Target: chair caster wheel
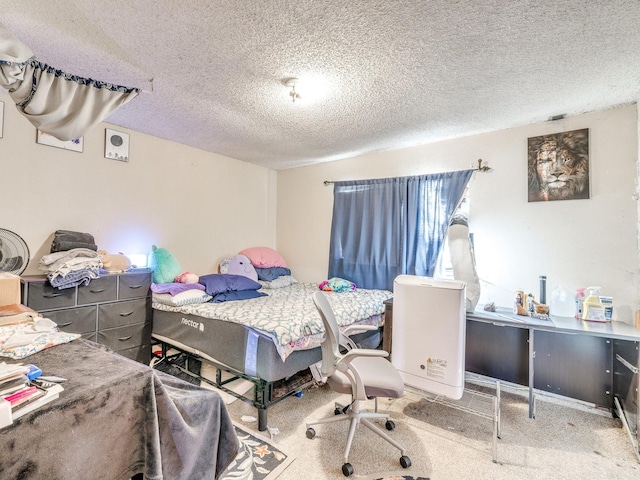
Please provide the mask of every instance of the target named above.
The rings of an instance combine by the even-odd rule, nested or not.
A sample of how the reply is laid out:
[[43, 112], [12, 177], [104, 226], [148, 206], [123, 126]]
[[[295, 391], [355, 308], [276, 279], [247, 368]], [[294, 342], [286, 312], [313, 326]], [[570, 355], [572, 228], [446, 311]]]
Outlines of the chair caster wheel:
[[350, 463], [344, 463], [342, 467], [342, 472], [345, 477], [348, 477], [354, 473], [354, 469]]
[[385, 424], [385, 428], [390, 431], [394, 430], [395, 428], [395, 424], [393, 421], [389, 420], [387, 420]]
[[306, 436], [308, 439], [312, 439], [315, 437], [316, 433], [314, 429], [310, 427], [306, 430]]
[[405, 469], [410, 467], [411, 465], [411, 461], [409, 457], [404, 455], [400, 457], [400, 465]]
[[334, 415], [341, 415], [343, 413], [342, 409], [338, 408], [335, 408], [334, 413]]

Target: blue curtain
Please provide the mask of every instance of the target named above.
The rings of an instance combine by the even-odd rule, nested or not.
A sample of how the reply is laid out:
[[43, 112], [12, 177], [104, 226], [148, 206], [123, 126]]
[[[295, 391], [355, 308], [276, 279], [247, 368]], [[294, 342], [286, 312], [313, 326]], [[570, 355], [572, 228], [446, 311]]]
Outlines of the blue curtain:
[[460, 171], [418, 176], [368, 180], [335, 182], [328, 278], [337, 277], [352, 281], [360, 288], [392, 290], [395, 277], [400, 274], [412, 274], [424, 276], [432, 276], [450, 219], [457, 207], [474, 170]]

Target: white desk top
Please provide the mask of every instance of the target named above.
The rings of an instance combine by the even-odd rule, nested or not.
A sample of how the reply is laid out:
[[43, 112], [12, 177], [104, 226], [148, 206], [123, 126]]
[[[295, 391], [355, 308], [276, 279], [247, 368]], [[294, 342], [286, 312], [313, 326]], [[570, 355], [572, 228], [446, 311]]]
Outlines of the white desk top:
[[516, 315], [512, 310], [502, 307], [497, 307], [496, 312], [485, 311], [481, 308], [472, 313], [467, 313], [467, 319], [508, 326], [538, 330], [555, 331], [561, 333], [584, 334], [631, 341], [640, 341], [640, 330], [629, 324], [621, 321], [595, 322], [580, 320], [570, 317], [562, 317], [551, 315], [549, 320], [542, 320], [535, 318]]

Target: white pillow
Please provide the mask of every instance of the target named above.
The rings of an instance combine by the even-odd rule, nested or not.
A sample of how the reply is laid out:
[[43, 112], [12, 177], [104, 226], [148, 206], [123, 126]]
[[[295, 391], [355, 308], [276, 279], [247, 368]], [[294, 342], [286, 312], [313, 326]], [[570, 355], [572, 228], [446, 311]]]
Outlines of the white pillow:
[[295, 278], [289, 275], [285, 275], [277, 278], [271, 281], [264, 281], [260, 280], [258, 281], [262, 286], [262, 288], [269, 289], [273, 289], [282, 288], [298, 282]]
[[167, 293], [152, 293], [152, 301], [171, 306], [180, 306], [207, 302], [211, 300], [212, 296], [203, 291], [196, 289], [190, 289], [174, 295]]

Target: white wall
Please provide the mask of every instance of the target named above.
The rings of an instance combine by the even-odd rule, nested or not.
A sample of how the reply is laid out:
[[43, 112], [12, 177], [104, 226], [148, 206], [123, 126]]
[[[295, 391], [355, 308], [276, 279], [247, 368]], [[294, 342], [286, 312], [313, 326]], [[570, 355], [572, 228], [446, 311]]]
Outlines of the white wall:
[[[48, 254], [54, 230], [63, 229], [92, 233], [99, 247], [111, 252], [148, 253], [153, 244], [170, 249], [183, 268], [199, 275], [215, 271], [220, 260], [248, 247], [262, 245], [275, 247], [276, 199], [277, 176], [275, 171], [106, 124], [101, 125], [84, 136], [84, 153], [72, 152], [36, 143], [36, 129], [19, 113], [8, 95], [0, 94], [0, 100], [5, 102], [4, 134], [0, 141], [0, 227], [16, 232], [25, 239], [31, 251], [31, 261], [25, 274], [38, 274], [37, 264], [43, 254]], [[105, 126], [130, 134], [130, 161], [126, 163], [104, 158]]]
[[[638, 156], [638, 123], [636, 106], [632, 105], [540, 124], [369, 155], [351, 159], [278, 172], [277, 246], [289, 263], [295, 276], [302, 281], [321, 281], [327, 277], [329, 244], [333, 197], [331, 186], [324, 186], [323, 181], [390, 177], [431, 173], [470, 168], [480, 158], [489, 162], [493, 172], [476, 174], [471, 186], [470, 227], [475, 236], [477, 267], [482, 287], [480, 307], [491, 299], [501, 306], [512, 306], [515, 289], [521, 289], [539, 295], [539, 275], [547, 275], [547, 299], [559, 284], [573, 291], [580, 286], [599, 285], [603, 287], [602, 293], [614, 296], [618, 318], [630, 322], [633, 312], [639, 308], [638, 291], [639, 272], [637, 203], [635, 199]], [[527, 203], [527, 139], [531, 137], [589, 127], [591, 199]]]
[[[35, 128], [17, 112], [8, 95], [0, 94], [0, 101], [5, 101], [4, 134], [0, 141], [0, 227], [15, 231], [28, 242], [32, 259], [25, 274], [38, 273], [37, 262], [48, 251], [54, 230], [67, 229], [93, 233], [99, 246], [111, 252], [148, 252], [152, 243], [170, 249], [184, 268], [199, 274], [214, 272], [221, 259], [249, 246], [265, 245], [276, 247], [284, 255], [298, 280], [319, 282], [327, 277], [329, 238], [333, 200], [332, 187], [323, 186], [323, 181], [402, 176], [469, 168], [481, 158], [489, 162], [494, 171], [477, 175], [471, 187], [470, 226], [475, 235], [478, 269], [483, 289], [480, 305], [492, 300], [501, 305], [510, 305], [516, 288], [538, 293], [538, 275], [548, 276], [548, 295], [558, 284], [573, 290], [580, 286], [603, 285], [603, 293], [613, 295], [620, 318], [630, 320], [639, 303], [638, 218], [636, 199], [638, 124], [635, 105], [534, 125], [279, 172], [105, 124], [86, 134], [83, 154], [36, 144]], [[590, 128], [591, 199], [528, 204], [526, 162], [528, 137], [581, 128]], [[130, 161], [126, 163], [104, 158], [104, 127], [130, 132]]]

